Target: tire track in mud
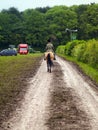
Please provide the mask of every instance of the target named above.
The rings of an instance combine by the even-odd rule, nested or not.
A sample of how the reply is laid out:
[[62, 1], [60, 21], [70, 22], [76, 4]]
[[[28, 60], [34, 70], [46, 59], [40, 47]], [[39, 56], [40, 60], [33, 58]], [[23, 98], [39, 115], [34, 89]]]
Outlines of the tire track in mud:
[[55, 65], [55, 69], [53, 73], [53, 81], [52, 86], [53, 84], [53, 90], [51, 94], [51, 104], [49, 110], [51, 114], [50, 113], [50, 117], [47, 122], [49, 129], [50, 130], [91, 130], [90, 122], [89, 118], [84, 110], [80, 109], [77, 104], [80, 100], [79, 97], [76, 96], [76, 94], [72, 88], [67, 87], [66, 81], [64, 81], [64, 76], [61, 70], [61, 68], [59, 64], [57, 62]]
[[75, 94], [77, 96], [77, 100], [79, 97], [79, 102], [76, 102], [76, 107], [77, 105], [80, 110], [82, 110], [80, 109], [84, 110], [87, 115], [88, 119], [89, 117], [90, 123], [89, 125], [92, 127], [90, 130], [98, 130], [98, 85], [96, 85], [88, 78], [80, 72], [76, 66], [69, 62], [65, 61], [60, 58], [58, 58], [60, 66], [61, 66], [64, 76], [64, 78], [66, 82], [67, 87], [72, 89], [72, 90]]

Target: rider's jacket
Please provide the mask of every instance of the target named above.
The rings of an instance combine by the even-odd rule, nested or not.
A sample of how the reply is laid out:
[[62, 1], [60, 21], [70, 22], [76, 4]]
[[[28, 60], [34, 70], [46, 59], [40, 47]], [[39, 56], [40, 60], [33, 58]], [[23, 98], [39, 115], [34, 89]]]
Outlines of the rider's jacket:
[[49, 52], [54, 52], [54, 48], [52, 43], [50, 41], [46, 46], [46, 51]]

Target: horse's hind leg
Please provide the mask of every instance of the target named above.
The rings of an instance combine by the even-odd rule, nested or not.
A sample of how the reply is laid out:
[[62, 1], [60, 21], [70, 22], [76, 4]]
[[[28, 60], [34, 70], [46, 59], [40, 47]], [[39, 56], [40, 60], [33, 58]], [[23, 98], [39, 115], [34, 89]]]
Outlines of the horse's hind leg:
[[51, 74], [51, 65], [49, 65], [49, 71]]
[[49, 68], [47, 68], [47, 72], [49, 72]]
[[47, 63], [47, 72], [50, 72], [51, 74], [51, 64]]
[[51, 66], [50, 68], [50, 74], [51, 72]]
[[47, 72], [49, 72], [49, 64], [47, 62]]
[[47, 66], [47, 72], [50, 72], [51, 74], [51, 67], [49, 66]]
[[47, 67], [47, 72], [49, 72], [49, 67]]

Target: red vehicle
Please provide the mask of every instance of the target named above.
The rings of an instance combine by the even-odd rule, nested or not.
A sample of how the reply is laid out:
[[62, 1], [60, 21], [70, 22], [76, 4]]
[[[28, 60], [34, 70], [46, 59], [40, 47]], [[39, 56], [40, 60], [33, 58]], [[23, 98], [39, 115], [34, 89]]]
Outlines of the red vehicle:
[[28, 54], [28, 44], [19, 44], [18, 49], [18, 53], [21, 54]]

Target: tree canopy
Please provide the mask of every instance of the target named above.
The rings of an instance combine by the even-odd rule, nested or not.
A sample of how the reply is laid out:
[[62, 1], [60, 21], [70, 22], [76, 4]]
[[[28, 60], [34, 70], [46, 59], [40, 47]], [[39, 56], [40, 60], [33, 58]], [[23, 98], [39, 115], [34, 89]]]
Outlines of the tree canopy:
[[78, 30], [77, 35], [77, 39], [82, 39], [86, 40], [91, 39], [93, 38], [98, 39], [98, 4], [93, 4], [95, 3], [88, 5], [81, 5], [77, 6], [75, 5], [70, 7], [64, 6], [60, 6], [48, 7], [32, 9], [28, 9], [22, 12], [19, 12], [17, 8], [12, 7], [7, 10], [2, 10], [0, 13], [0, 48], [7, 48], [10, 44], [14, 44], [16, 47], [21, 43], [27, 43], [34, 48], [42, 49], [43, 50], [47, 41], [47, 40], [50, 36], [56, 48], [58, 45], [62, 45], [67, 43], [70, 39], [70, 32], [65, 32], [66, 28], [72, 29], [72, 30], [76, 29]]

